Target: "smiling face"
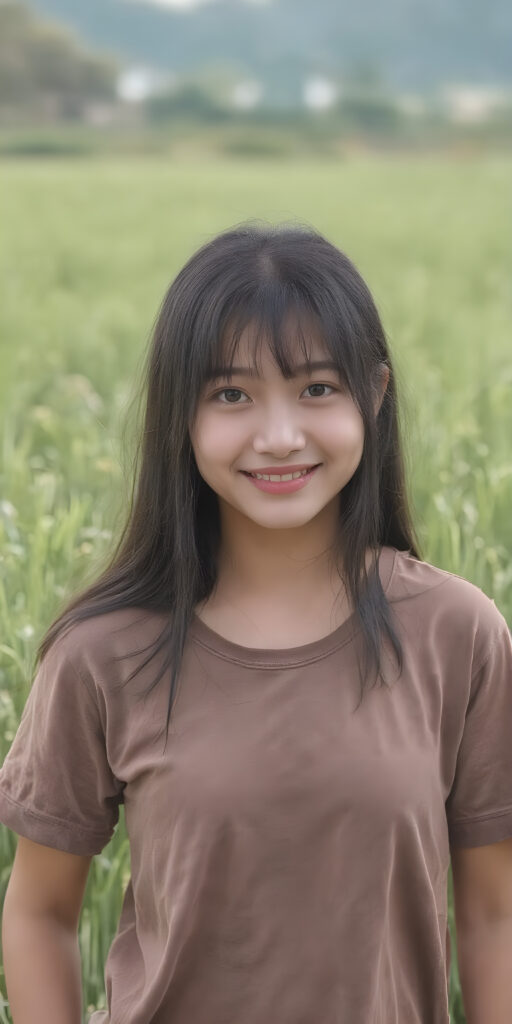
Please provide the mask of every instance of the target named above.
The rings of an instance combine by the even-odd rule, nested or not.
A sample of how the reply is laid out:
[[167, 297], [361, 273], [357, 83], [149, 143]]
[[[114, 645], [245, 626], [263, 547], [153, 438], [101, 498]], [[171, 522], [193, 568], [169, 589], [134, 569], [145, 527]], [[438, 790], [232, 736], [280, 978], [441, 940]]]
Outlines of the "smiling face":
[[[218, 497], [222, 518], [241, 515], [262, 527], [279, 530], [303, 526], [320, 515], [327, 515], [330, 523], [337, 514], [339, 494], [355, 473], [363, 453], [364, 429], [361, 414], [336, 368], [297, 369], [297, 376], [287, 380], [274, 362], [269, 348], [263, 344], [259, 366], [261, 376], [254, 375], [252, 333], [247, 329], [242, 333], [233, 363], [234, 367], [245, 368], [243, 373], [234, 373], [230, 381], [223, 376], [205, 385], [201, 394], [191, 435], [191, 442], [199, 472]], [[300, 488], [287, 491], [260, 489], [246, 473], [271, 466], [276, 473], [286, 472], [281, 467], [318, 465], [318, 467]], [[308, 339], [308, 357], [312, 361], [333, 359], [322, 340], [311, 335]], [[296, 368], [303, 362], [303, 354], [297, 345]]]

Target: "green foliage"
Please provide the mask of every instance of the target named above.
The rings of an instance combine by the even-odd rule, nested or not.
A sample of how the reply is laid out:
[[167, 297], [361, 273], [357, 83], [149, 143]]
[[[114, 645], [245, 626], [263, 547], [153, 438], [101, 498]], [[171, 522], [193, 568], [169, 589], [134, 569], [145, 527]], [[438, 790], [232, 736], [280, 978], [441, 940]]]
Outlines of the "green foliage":
[[40, 132], [34, 131], [29, 133], [19, 134], [12, 138], [3, 139], [0, 143], [0, 153], [5, 156], [15, 157], [80, 156], [87, 156], [92, 154], [93, 148], [85, 133], [80, 138], [69, 134], [60, 134], [53, 132]]
[[158, 123], [180, 119], [187, 119], [205, 123], [223, 121], [229, 118], [229, 113], [210, 96], [208, 92], [197, 84], [192, 82], [184, 84], [175, 90], [153, 96], [146, 101], [146, 110], [150, 121]]
[[116, 97], [117, 64], [113, 60], [95, 56], [84, 51], [72, 34], [57, 24], [40, 21], [25, 5], [12, 0], [0, 3], [0, 114], [3, 121], [15, 121], [27, 116], [53, 119], [81, 117], [86, 102], [112, 100]]
[[286, 157], [290, 155], [291, 140], [282, 134], [277, 135], [270, 132], [253, 132], [237, 133], [223, 143], [223, 150], [227, 155], [239, 157], [257, 157], [265, 159], [269, 157]]
[[401, 115], [392, 101], [380, 96], [352, 95], [343, 99], [338, 107], [342, 119], [349, 129], [357, 128], [368, 134], [391, 135], [395, 134], [405, 122], [405, 118]]
[[[4, 249], [9, 255], [0, 319], [3, 350], [0, 389], [2, 464], [0, 472], [0, 762], [11, 745], [31, 683], [34, 652], [39, 638], [68, 596], [92, 580], [110, 551], [121, 521], [130, 481], [130, 454], [119, 447], [129, 402], [139, 386], [142, 355], [156, 311], [168, 283], [196, 247], [217, 231], [251, 216], [277, 221], [297, 218], [315, 225], [353, 258], [375, 293], [396, 363], [414, 504], [426, 559], [479, 585], [512, 623], [512, 465], [509, 440], [512, 435], [509, 299], [509, 239], [505, 209], [511, 169], [508, 160], [346, 159], [342, 162], [298, 161], [254, 161], [240, 156], [236, 162], [217, 160], [182, 163], [153, 160], [5, 162]], [[84, 1010], [105, 1005], [103, 967], [117, 924], [131, 864], [123, 810], [114, 837], [91, 867], [80, 923]], [[465, 1024], [458, 976], [450, 874], [449, 921], [452, 943], [450, 994], [452, 1024]], [[0, 825], [0, 907], [7, 885], [16, 843], [15, 835]], [[10, 1024], [3, 974], [0, 968], [0, 1024]]]

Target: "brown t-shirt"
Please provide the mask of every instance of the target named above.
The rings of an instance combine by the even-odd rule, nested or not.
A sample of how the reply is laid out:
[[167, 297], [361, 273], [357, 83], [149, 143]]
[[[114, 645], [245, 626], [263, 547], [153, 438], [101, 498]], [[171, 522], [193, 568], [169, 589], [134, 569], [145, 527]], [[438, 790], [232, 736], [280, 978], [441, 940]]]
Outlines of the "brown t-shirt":
[[[382, 548], [379, 565], [382, 582], [395, 613], [404, 651], [403, 675], [391, 685], [367, 690], [360, 708], [354, 616], [326, 637], [292, 649], [251, 649], [226, 640], [195, 617], [186, 646], [174, 719], [162, 757], [169, 679], [167, 674], [143, 701], [142, 696], [160, 664], [160, 654], [131, 683], [118, 687], [145, 655], [116, 662], [115, 656], [145, 645], [160, 632], [165, 617], [136, 608], [105, 615], [76, 626], [53, 647], [37, 672], [19, 727], [0, 774], [0, 820], [13, 831], [45, 845], [77, 854], [99, 854], [111, 838], [123, 801], [131, 854], [131, 873], [116, 934], [104, 968], [108, 1011], [93, 1012], [90, 1024], [378, 1024], [448, 1024], [447, 879], [451, 845], [481, 846], [512, 837], [512, 641], [506, 622], [493, 601], [472, 583], [389, 546]], [[387, 640], [385, 674], [397, 677]]]

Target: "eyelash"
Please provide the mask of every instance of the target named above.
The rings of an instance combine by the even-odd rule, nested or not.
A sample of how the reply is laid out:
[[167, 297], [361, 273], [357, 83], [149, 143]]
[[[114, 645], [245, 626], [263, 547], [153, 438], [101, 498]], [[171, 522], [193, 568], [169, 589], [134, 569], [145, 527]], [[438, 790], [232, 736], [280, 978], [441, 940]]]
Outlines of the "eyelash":
[[[234, 391], [241, 394], [245, 394], [242, 389], [232, 388], [224, 388], [210, 396], [210, 400], [214, 401], [219, 399], [220, 395], [227, 391]], [[320, 386], [326, 388], [330, 388], [334, 393], [338, 390], [332, 385], [325, 384], [320, 382], [316, 382], [307, 386], [305, 390], [312, 387]], [[231, 405], [233, 406], [246, 404], [247, 403], [233, 402], [222, 402], [219, 404]], [[328, 395], [326, 396], [309, 396], [313, 398], [331, 397]]]

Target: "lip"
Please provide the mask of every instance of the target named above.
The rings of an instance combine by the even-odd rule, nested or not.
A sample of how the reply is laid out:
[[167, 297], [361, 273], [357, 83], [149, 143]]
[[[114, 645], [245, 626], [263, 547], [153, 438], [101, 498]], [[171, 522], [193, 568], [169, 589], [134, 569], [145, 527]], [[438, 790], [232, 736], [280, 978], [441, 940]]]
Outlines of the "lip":
[[248, 473], [257, 473], [269, 475], [273, 474], [276, 475], [285, 475], [290, 473], [301, 472], [307, 469], [311, 469], [321, 464], [298, 464], [296, 465], [265, 467], [257, 467], [250, 470], [241, 470], [241, 472]]

